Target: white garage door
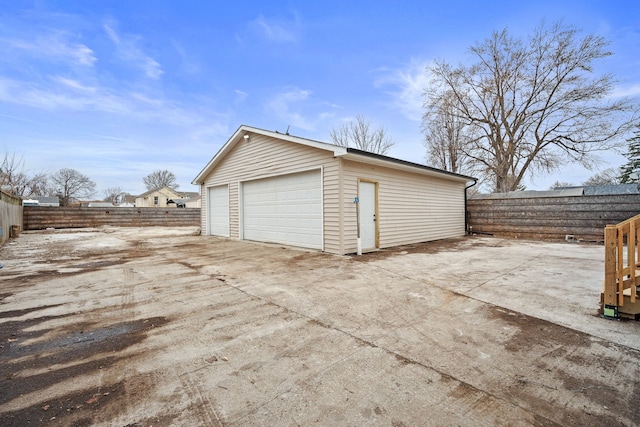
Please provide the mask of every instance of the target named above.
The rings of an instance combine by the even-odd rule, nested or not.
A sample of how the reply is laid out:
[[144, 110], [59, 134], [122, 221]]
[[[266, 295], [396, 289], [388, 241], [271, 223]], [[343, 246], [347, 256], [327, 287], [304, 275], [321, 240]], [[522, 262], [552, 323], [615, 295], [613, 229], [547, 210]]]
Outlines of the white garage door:
[[243, 214], [243, 233], [244, 239], [285, 244], [316, 249], [323, 249], [321, 175], [320, 170], [299, 173], [252, 181], [244, 182], [242, 188]]
[[209, 235], [213, 235], [229, 237], [229, 194], [227, 185], [221, 185], [223, 186], [212, 187], [208, 188], [207, 207], [208, 205], [208, 225]]

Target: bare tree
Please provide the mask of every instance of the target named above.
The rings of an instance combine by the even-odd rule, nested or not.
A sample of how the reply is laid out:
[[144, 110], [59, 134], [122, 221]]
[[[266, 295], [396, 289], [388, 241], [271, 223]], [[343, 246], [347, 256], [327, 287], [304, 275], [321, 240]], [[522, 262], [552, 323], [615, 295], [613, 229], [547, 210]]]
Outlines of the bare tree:
[[180, 186], [177, 184], [175, 175], [171, 172], [167, 170], [156, 170], [142, 179], [148, 191], [161, 188], [165, 186], [175, 190]]
[[576, 185], [574, 184], [569, 182], [563, 181], [556, 181], [555, 183], [550, 186], [549, 190], [558, 190], [567, 187], [573, 187]]
[[613, 99], [607, 96], [612, 92], [615, 81], [611, 75], [591, 77], [594, 63], [609, 56], [608, 43], [604, 38], [593, 35], [581, 37], [578, 30], [559, 23], [549, 26], [543, 22], [527, 40], [510, 37], [506, 29], [496, 33], [480, 44], [471, 47], [471, 53], [477, 62], [470, 65], [453, 67], [445, 62], [437, 62], [431, 69], [433, 84], [427, 91], [426, 112], [423, 118], [423, 128], [430, 128], [430, 122], [440, 120], [437, 112], [447, 98], [442, 94], [451, 93], [455, 99], [452, 114], [464, 124], [474, 136], [465, 152], [472, 161], [490, 173], [494, 182], [494, 191], [503, 192], [516, 190], [527, 173], [548, 172], [567, 162], [576, 162], [590, 168], [596, 161], [595, 152], [611, 148], [632, 128], [636, 115], [632, 114], [633, 102], [629, 98]]
[[354, 121], [343, 123], [339, 128], [333, 128], [330, 132], [330, 137], [334, 145], [345, 147], [352, 147], [361, 150], [383, 155], [387, 153], [394, 143], [388, 135], [384, 127], [381, 126], [374, 130], [371, 129], [370, 122], [361, 115], [357, 115]]
[[594, 186], [615, 184], [619, 184], [620, 180], [618, 176], [618, 172], [613, 168], [608, 168], [592, 176], [582, 183], [582, 185]]
[[425, 122], [423, 129], [425, 136], [424, 145], [427, 150], [427, 163], [434, 167], [456, 173], [471, 173], [472, 163], [466, 153], [469, 145], [474, 137], [469, 134], [470, 128], [465, 126], [465, 122], [456, 116], [454, 105], [456, 99], [451, 92], [444, 92], [440, 101], [431, 112], [431, 120]]
[[65, 168], [53, 174], [52, 174], [50, 179], [55, 186], [60, 198], [60, 202], [61, 206], [68, 206], [71, 199], [86, 198], [91, 197], [95, 192], [96, 184], [88, 177], [73, 169]]
[[30, 177], [21, 171], [20, 173], [16, 174], [13, 181], [13, 193], [21, 197], [48, 196], [53, 196], [55, 193], [49, 185], [48, 177], [46, 173], [39, 173]]
[[7, 191], [17, 196], [24, 197], [28, 197], [32, 195], [31, 186], [31, 179], [23, 172], [16, 172], [18, 173], [13, 173], [10, 179], [10, 184], [3, 188]]
[[22, 196], [21, 187], [23, 187], [26, 180], [26, 175], [22, 172], [24, 165], [24, 161], [22, 157], [16, 157], [16, 153], [9, 153], [5, 151], [4, 156], [0, 164], [0, 188], [3, 190], [15, 195]]
[[24, 161], [22, 157], [17, 157], [15, 153], [11, 153], [5, 152], [4, 156], [0, 164], [0, 188], [19, 197], [44, 196], [50, 195], [52, 192], [48, 185], [48, 178], [46, 173], [40, 173], [30, 176], [24, 171]]
[[56, 195], [55, 189], [51, 186], [49, 181], [49, 177], [47, 173], [42, 172], [34, 175], [29, 178], [27, 187], [23, 195], [24, 197], [41, 196], [47, 196], [51, 197]]
[[124, 198], [126, 194], [121, 187], [110, 187], [103, 191], [104, 196], [105, 196], [103, 200], [106, 202], [110, 202], [116, 205], [120, 203]]

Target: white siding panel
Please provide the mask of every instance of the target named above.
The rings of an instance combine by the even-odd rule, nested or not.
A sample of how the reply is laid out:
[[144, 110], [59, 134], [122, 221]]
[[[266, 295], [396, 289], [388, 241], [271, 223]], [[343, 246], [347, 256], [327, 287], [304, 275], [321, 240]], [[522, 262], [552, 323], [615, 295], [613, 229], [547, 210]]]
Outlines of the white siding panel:
[[[357, 178], [378, 181], [378, 196], [380, 244], [381, 248], [446, 238], [456, 237], [464, 235], [464, 182], [437, 178], [352, 162], [344, 161], [344, 204], [347, 212], [357, 190]], [[345, 252], [356, 252], [356, 233], [355, 224], [350, 224], [348, 216], [345, 220]]]

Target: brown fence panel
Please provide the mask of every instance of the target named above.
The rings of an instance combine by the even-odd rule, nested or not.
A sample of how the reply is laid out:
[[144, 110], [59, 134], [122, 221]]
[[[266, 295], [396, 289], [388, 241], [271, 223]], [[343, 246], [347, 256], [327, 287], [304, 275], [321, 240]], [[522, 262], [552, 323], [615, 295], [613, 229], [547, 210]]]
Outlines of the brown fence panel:
[[46, 207], [24, 206], [24, 230], [37, 230], [49, 228], [74, 228], [97, 227], [106, 225], [123, 227], [168, 226], [200, 226], [200, 209], [192, 208], [183, 209], [177, 208], [134, 208], [116, 207], [110, 208], [70, 207]]
[[524, 238], [543, 239], [564, 239], [570, 235], [576, 240], [599, 243], [604, 241], [604, 227], [609, 224], [616, 224], [640, 213], [640, 194], [625, 194], [623, 195], [593, 196], [541, 197], [517, 198], [469, 198], [467, 205], [468, 224], [472, 232]]

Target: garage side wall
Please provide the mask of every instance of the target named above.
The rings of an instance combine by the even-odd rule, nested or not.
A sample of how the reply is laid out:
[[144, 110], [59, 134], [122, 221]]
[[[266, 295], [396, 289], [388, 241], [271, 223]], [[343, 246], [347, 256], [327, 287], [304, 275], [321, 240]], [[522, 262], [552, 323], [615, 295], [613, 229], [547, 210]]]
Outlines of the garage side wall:
[[358, 192], [358, 178], [378, 182], [378, 220], [380, 248], [461, 236], [465, 233], [464, 182], [454, 181], [348, 161], [343, 162], [344, 185], [343, 205], [345, 212], [345, 253], [356, 252], [357, 225], [355, 207], [353, 201]]
[[207, 230], [208, 201], [206, 200], [208, 187], [229, 184], [229, 233], [231, 238], [240, 238], [240, 182], [311, 170], [318, 168], [323, 168], [323, 193], [324, 251], [332, 253], [340, 253], [339, 205], [338, 200], [339, 189], [338, 171], [338, 160], [334, 158], [332, 152], [252, 133], [249, 141], [243, 140], [236, 145], [206, 178], [201, 190], [202, 202], [202, 229]]

